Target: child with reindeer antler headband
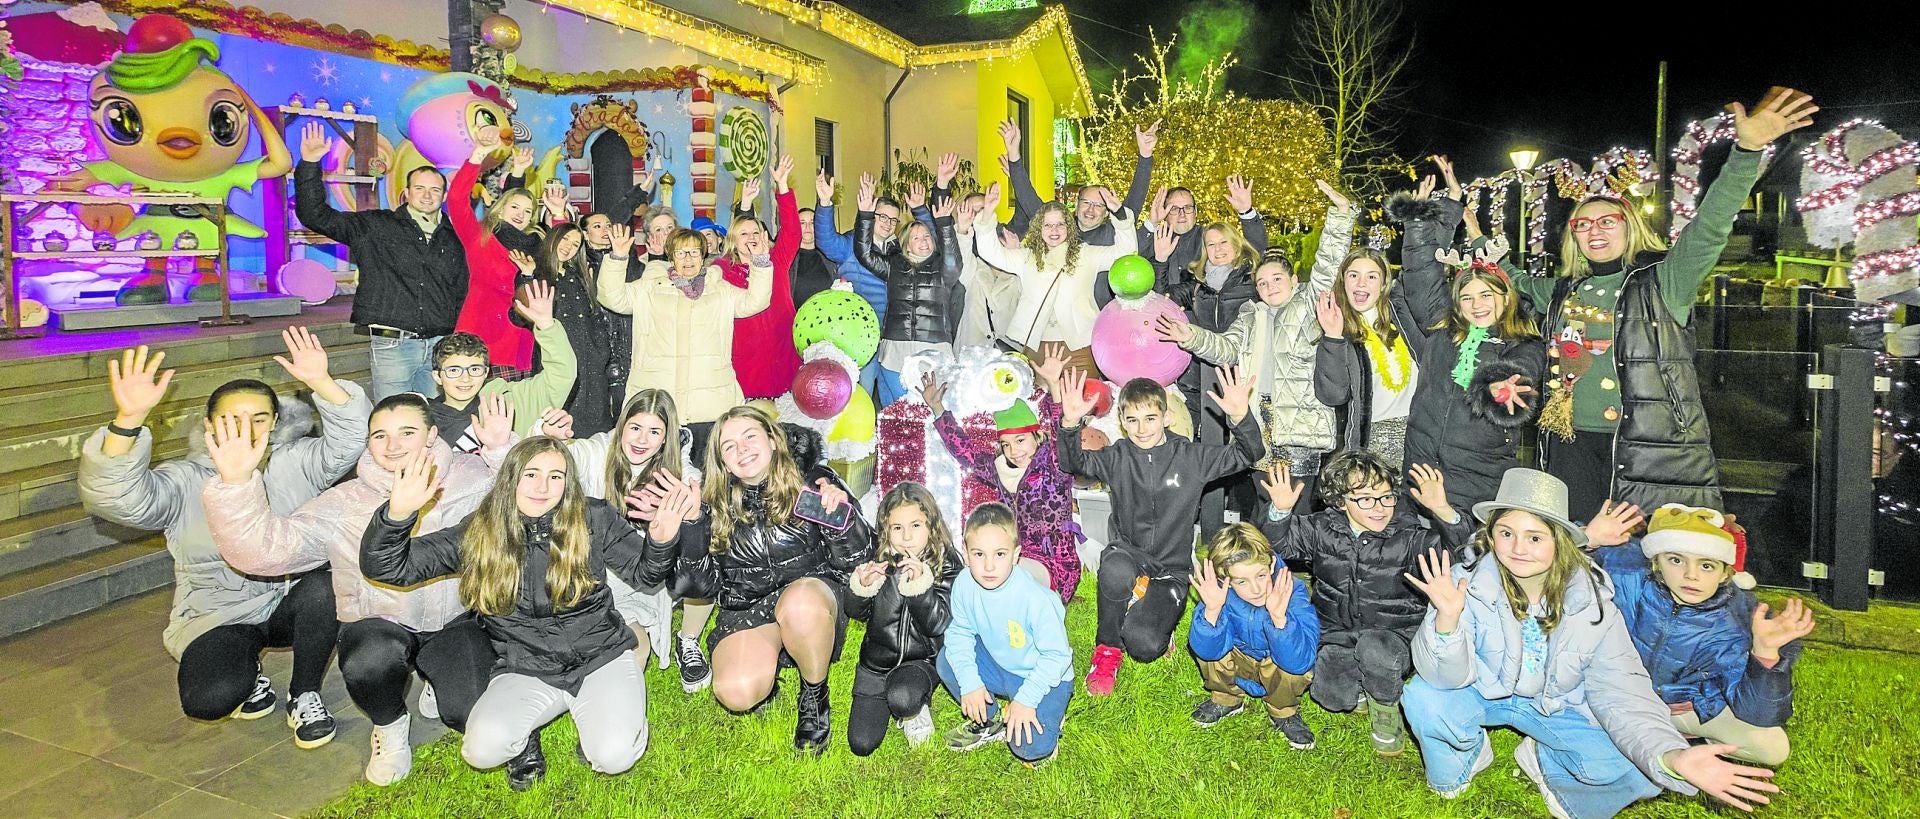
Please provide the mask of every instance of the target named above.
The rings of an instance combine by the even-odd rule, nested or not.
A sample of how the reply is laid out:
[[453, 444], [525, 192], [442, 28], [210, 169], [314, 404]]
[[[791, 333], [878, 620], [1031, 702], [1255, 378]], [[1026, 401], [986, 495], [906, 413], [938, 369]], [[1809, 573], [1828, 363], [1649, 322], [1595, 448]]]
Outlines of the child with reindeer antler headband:
[[1721, 509], [1718, 477], [1694, 363], [1694, 345], [1687, 325], [1698, 289], [1719, 258], [1741, 206], [1762, 173], [1765, 149], [1782, 136], [1810, 124], [1818, 108], [1805, 93], [1775, 86], [1751, 114], [1741, 103], [1730, 103], [1738, 143], [1699, 205], [1697, 218], [1685, 226], [1669, 250], [1635, 204], [1610, 191], [1588, 193], [1576, 205], [1561, 242], [1562, 268], [1558, 277], [1516, 277], [1514, 284], [1550, 342], [1552, 381], [1539, 424], [1553, 435], [1541, 435], [1545, 469], [1568, 484], [1570, 510], [1575, 519], [1591, 519], [1609, 499], [1651, 510], [1667, 502]]

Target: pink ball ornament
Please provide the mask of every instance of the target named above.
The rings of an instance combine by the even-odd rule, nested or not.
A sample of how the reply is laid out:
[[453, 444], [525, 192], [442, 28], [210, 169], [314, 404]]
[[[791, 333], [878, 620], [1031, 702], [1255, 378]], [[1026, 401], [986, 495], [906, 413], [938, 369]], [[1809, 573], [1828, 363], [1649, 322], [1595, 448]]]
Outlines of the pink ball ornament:
[[1154, 320], [1162, 314], [1185, 322], [1185, 312], [1165, 295], [1150, 292], [1145, 298], [1132, 301], [1117, 298], [1101, 310], [1094, 325], [1091, 342], [1093, 357], [1104, 375], [1115, 383], [1122, 384], [1134, 378], [1149, 378], [1164, 386], [1173, 383], [1190, 364], [1192, 356], [1173, 342], [1162, 340], [1154, 329]]
[[805, 415], [817, 420], [826, 420], [834, 417], [846, 407], [853, 394], [854, 386], [853, 380], [845, 368], [830, 360], [816, 360], [802, 365], [796, 374], [792, 387], [792, 397], [795, 404]]

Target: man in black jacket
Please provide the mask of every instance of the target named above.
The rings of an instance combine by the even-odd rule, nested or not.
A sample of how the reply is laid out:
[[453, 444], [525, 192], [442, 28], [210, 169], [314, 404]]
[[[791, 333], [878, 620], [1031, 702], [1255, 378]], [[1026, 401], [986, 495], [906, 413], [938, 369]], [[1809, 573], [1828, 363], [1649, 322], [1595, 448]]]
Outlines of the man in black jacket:
[[441, 211], [447, 196], [445, 175], [431, 167], [422, 167], [408, 174], [401, 208], [343, 213], [327, 203], [320, 161], [333, 145], [318, 121], [305, 127], [301, 143], [301, 161], [295, 171], [295, 213], [306, 228], [346, 245], [360, 272], [351, 319], [359, 332], [371, 336], [372, 401], [408, 390], [431, 396], [437, 389], [430, 375], [430, 350], [439, 339], [453, 331], [466, 294], [468, 278], [464, 249]]

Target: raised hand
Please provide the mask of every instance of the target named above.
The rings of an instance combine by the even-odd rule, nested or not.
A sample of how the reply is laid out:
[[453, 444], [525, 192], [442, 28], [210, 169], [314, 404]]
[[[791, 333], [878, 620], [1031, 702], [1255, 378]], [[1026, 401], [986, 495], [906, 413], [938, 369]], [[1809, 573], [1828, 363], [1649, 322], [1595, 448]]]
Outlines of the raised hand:
[[1143, 158], [1151, 157], [1159, 139], [1158, 132], [1163, 120], [1157, 119], [1152, 125], [1143, 128], [1136, 126], [1136, 143], [1138, 155]]
[[515, 312], [532, 323], [536, 329], [545, 329], [553, 323], [553, 290], [550, 284], [543, 281], [535, 280], [527, 284], [523, 289], [525, 294], [523, 299], [517, 299], [513, 305]]
[[335, 405], [345, 404], [350, 400], [349, 395], [330, 375], [328, 355], [323, 345], [305, 327], [295, 326], [282, 331], [282, 337], [288, 351], [287, 356], [275, 356], [275, 360], [284, 370], [314, 391], [315, 397]]
[[1414, 485], [1411, 495], [1415, 501], [1438, 517], [1450, 517], [1454, 514], [1447, 500], [1443, 473], [1433, 466], [1423, 463], [1412, 466], [1409, 470], [1409, 476]]
[[1780, 649], [1793, 641], [1806, 636], [1812, 632], [1815, 622], [1811, 612], [1799, 598], [1789, 598], [1781, 607], [1778, 613], [1769, 617], [1769, 604], [1761, 603], [1756, 606], [1751, 619], [1752, 641], [1752, 652], [1755, 657], [1768, 662], [1778, 659]]
[[574, 439], [573, 425], [574, 421], [573, 416], [563, 409], [550, 407], [542, 410], [540, 422], [534, 427], [539, 433], [562, 441]]
[[1315, 185], [1328, 199], [1335, 208], [1349, 211], [1353, 209], [1353, 205], [1350, 199], [1340, 193], [1327, 181], [1315, 179]]
[[1436, 179], [1432, 175], [1422, 176], [1417, 186], [1415, 193], [1415, 197], [1420, 200], [1425, 200], [1430, 198], [1436, 184]]
[[1738, 102], [1730, 103], [1727, 108], [1733, 115], [1738, 146], [1747, 150], [1761, 150], [1785, 134], [1811, 124], [1813, 114], [1820, 110], [1813, 102], [1810, 95], [1789, 88], [1775, 87], [1769, 90], [1767, 96], [1753, 112], [1749, 113], [1743, 104]]
[[523, 175], [534, 165], [534, 156], [530, 146], [520, 146], [513, 149], [511, 165], [511, 174], [517, 176]]
[[1293, 578], [1289, 569], [1282, 564], [1273, 580], [1273, 586], [1265, 601], [1264, 606], [1275, 629], [1284, 630], [1288, 623], [1288, 607], [1294, 591]]
[[861, 212], [873, 212], [877, 202], [876, 182], [871, 174], [861, 174], [856, 200], [858, 208]]
[[999, 206], [1002, 200], [1002, 188], [1000, 183], [996, 181], [990, 184], [984, 193], [983, 198], [984, 203], [983, 210], [990, 210]]
[[956, 198], [952, 196], [936, 196], [931, 207], [931, 213], [936, 219], [952, 217], [955, 212]]
[[923, 373], [921, 380], [921, 396], [935, 418], [945, 413], [943, 401], [945, 386], [939, 382], [931, 371]]
[[1154, 221], [1153, 249], [1155, 260], [1166, 263], [1177, 246], [1178, 239], [1175, 235], [1169, 223], [1163, 219]]
[[431, 501], [441, 488], [441, 479], [429, 447], [424, 447], [408, 459], [394, 479], [391, 491], [387, 516], [390, 520], [399, 521], [410, 518]]
[[769, 173], [774, 183], [776, 194], [786, 194], [789, 190], [789, 179], [793, 166], [793, 161], [791, 155], [782, 155], [779, 160], [772, 168]]
[[1102, 203], [1109, 214], [1115, 214], [1119, 212], [1123, 203], [1121, 201], [1110, 188], [1102, 186], [1098, 189]]
[[1208, 391], [1208, 396], [1227, 416], [1231, 423], [1237, 424], [1245, 417], [1249, 410], [1252, 392], [1258, 377], [1245, 375], [1238, 365], [1226, 368], [1214, 368], [1218, 385], [1218, 391]]
[[816, 480], [816, 487], [822, 497], [822, 512], [830, 514], [842, 504], [851, 502], [848, 494], [838, 486], [828, 479], [823, 477]]
[[1476, 240], [1482, 237], [1484, 233], [1473, 206], [1467, 206], [1463, 212], [1463, 219], [1466, 235], [1469, 241]]
[[1034, 368], [1034, 372], [1042, 387], [1051, 393], [1058, 384], [1068, 362], [1066, 344], [1061, 342], [1043, 342], [1041, 346], [1042, 359]]
[[542, 203], [549, 214], [554, 217], [555, 221], [567, 221], [569, 212], [566, 187], [550, 186], [543, 187], [542, 196]]
[[1009, 157], [1016, 157], [1020, 155], [1020, 147], [1022, 136], [1019, 127], [1010, 121], [1002, 121], [997, 129], [1002, 140], [1005, 151], [1004, 156]]
[[1770, 781], [1774, 774], [1772, 770], [1736, 764], [1720, 757], [1738, 752], [1738, 746], [1718, 743], [1708, 743], [1666, 753], [1663, 758], [1667, 766], [1689, 783], [1727, 804], [1747, 812], [1752, 812], [1754, 804], [1765, 805], [1770, 801], [1765, 793], [1779, 793], [1779, 787]]
[[1465, 606], [1467, 578], [1463, 577], [1456, 581], [1451, 578], [1451, 557], [1445, 550], [1429, 549], [1427, 553], [1419, 556], [1420, 577], [1409, 573], [1402, 573], [1408, 582], [1428, 597], [1435, 611], [1435, 629], [1443, 633], [1451, 633], [1457, 626]]
[[676, 538], [683, 523], [696, 518], [699, 510], [700, 501], [697, 483], [675, 481], [660, 502], [657, 512], [649, 523], [648, 534], [656, 542], [670, 541]]
[[223, 482], [234, 485], [246, 483], [266, 455], [268, 440], [264, 437], [257, 440], [253, 437], [252, 425], [239, 416], [223, 415], [206, 420], [203, 435], [212, 461]]
[[658, 511], [664, 496], [655, 484], [650, 484], [644, 487], [629, 490], [625, 497], [628, 518], [635, 520], [651, 521]]
[[1168, 188], [1164, 185], [1157, 189], [1151, 201], [1149, 211], [1149, 222], [1156, 226], [1164, 224], [1167, 216], [1166, 201], [1168, 194]]
[[947, 189], [953, 179], [957, 175], [960, 161], [957, 153], [949, 152], [941, 156], [938, 161], [936, 173], [936, 188]]
[[888, 571], [888, 564], [878, 561], [869, 561], [856, 567], [854, 573], [858, 586], [869, 587], [877, 585]]
[[1315, 301], [1316, 318], [1325, 336], [1336, 338], [1344, 337], [1345, 329], [1345, 317], [1338, 304], [1334, 293], [1330, 290], [1321, 294]]
[[1251, 181], [1242, 176], [1232, 175], [1227, 178], [1226, 182], [1227, 190], [1226, 199], [1236, 214], [1251, 211], [1254, 207]]
[[533, 276], [537, 268], [536, 260], [528, 253], [518, 250], [510, 250], [509, 255], [510, 261], [516, 266], [521, 276]]
[[624, 258], [630, 254], [635, 242], [635, 235], [633, 229], [625, 223], [616, 222], [610, 226], [610, 254], [615, 257]]
[[175, 370], [161, 370], [160, 366], [166, 355], [162, 350], [150, 353], [146, 344], [123, 352], [121, 360], [109, 362], [109, 381], [117, 412], [113, 424], [124, 429], [132, 429], [143, 425], [151, 411], [163, 400]]
[[835, 185], [834, 178], [823, 171], [815, 174], [816, 206], [830, 206], [833, 200]]
[[1268, 497], [1273, 507], [1280, 512], [1289, 512], [1294, 508], [1304, 488], [1303, 483], [1293, 481], [1284, 471], [1284, 467], [1276, 461], [1259, 474], [1258, 486]]
[[1086, 372], [1078, 368], [1072, 368], [1063, 373], [1055, 398], [1062, 404], [1062, 416], [1061, 423], [1063, 427], [1072, 427], [1078, 424], [1080, 420], [1091, 412], [1095, 405], [1095, 398], [1086, 395], [1085, 389], [1087, 378]]
[[1628, 503], [1619, 503], [1609, 500], [1604, 502], [1599, 514], [1583, 528], [1588, 538], [1587, 545], [1589, 549], [1626, 543], [1632, 534], [1645, 520], [1641, 507]]
[[477, 165], [501, 146], [500, 127], [491, 125], [483, 125], [472, 129], [472, 136], [475, 146], [470, 155], [469, 161]]
[[318, 162], [332, 149], [332, 140], [326, 136], [324, 126], [317, 121], [308, 123], [302, 130], [302, 135], [300, 145], [300, 154], [303, 161], [310, 162]]
[[750, 208], [752, 204], [759, 199], [762, 189], [762, 183], [760, 177], [754, 176], [744, 181], [741, 186], [741, 202]]
[[1217, 576], [1210, 560], [1204, 559], [1194, 559], [1190, 582], [1201, 601], [1208, 621], [1217, 623], [1230, 591], [1223, 579]]
[[997, 162], [1000, 169], [1002, 177], [1011, 180], [1012, 176], [1011, 162], [1008, 155], [1004, 154], [997, 157]]
[[906, 203], [909, 209], [916, 209], [925, 206], [928, 194], [925, 184], [915, 180], [909, 184], [906, 195]]
[[1506, 379], [1489, 385], [1489, 394], [1492, 399], [1504, 407], [1508, 415], [1527, 410], [1530, 406], [1523, 397], [1535, 392], [1524, 375], [1516, 374]]
[[1159, 337], [1163, 340], [1181, 344], [1189, 343], [1194, 337], [1192, 326], [1183, 318], [1175, 318], [1166, 314], [1156, 315], [1154, 328]]
[[1449, 158], [1444, 155], [1435, 155], [1432, 160], [1441, 172], [1443, 178], [1447, 185], [1447, 197], [1459, 201], [1464, 198], [1464, 191], [1457, 178], [1454, 167]]
[[470, 429], [475, 438], [486, 450], [503, 450], [513, 443], [513, 423], [514, 411], [504, 391], [481, 395], [476, 414], [471, 417]]

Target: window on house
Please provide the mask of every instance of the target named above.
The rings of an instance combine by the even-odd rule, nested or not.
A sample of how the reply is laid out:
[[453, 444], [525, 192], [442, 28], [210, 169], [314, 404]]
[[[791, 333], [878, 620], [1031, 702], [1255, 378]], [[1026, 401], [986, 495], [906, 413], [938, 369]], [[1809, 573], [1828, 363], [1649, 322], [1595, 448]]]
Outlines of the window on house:
[[816, 166], [820, 171], [830, 176], [837, 176], [835, 165], [835, 139], [836, 123], [815, 118]]
[[1008, 98], [1007, 119], [1020, 129], [1021, 135], [1019, 160], [1030, 169], [1031, 146], [1036, 136], [1031, 127], [1029, 99], [1009, 89]]

